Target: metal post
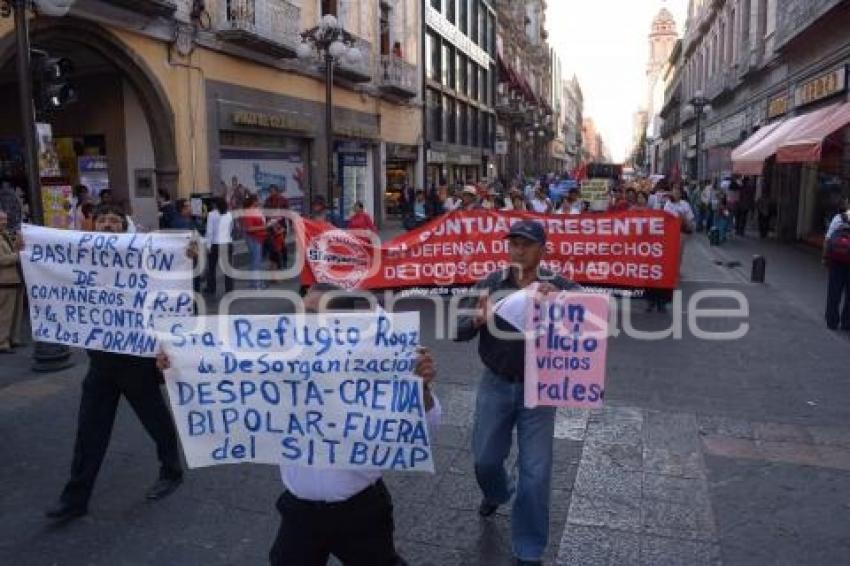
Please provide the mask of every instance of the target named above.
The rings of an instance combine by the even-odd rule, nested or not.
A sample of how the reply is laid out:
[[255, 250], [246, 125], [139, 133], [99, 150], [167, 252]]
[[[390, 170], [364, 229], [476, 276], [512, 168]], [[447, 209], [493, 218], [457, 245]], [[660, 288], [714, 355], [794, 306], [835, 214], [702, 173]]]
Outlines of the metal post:
[[[333, 133], [333, 71], [334, 59], [326, 49], [325, 54], [326, 78], [326, 129], [325, 133], [326, 137], [327, 165], [327, 183], [326, 192], [328, 201], [327, 203], [328, 207], [333, 207], [333, 188], [334, 184], [333, 161], [334, 138]], [[342, 198], [339, 205], [342, 206]]]
[[29, 25], [26, 10], [28, 0], [15, 0], [14, 4], [17, 48], [17, 64], [19, 95], [23, 137], [26, 155], [25, 156], [26, 174], [29, 187], [29, 194], [31, 218], [35, 224], [43, 224], [43, 210], [38, 159], [38, 152], [36, 138], [36, 125], [33, 95], [30, 46]]
[[[36, 121], [33, 97], [29, 24], [26, 11], [29, 0], [14, 0], [18, 81], [22, 128], [25, 150], [25, 164], [29, 193], [31, 219], [35, 224], [42, 225], [44, 221], [36, 133]], [[70, 367], [74, 364], [70, 359], [70, 350], [67, 346], [34, 341], [32, 370], [39, 372], [54, 372]]]

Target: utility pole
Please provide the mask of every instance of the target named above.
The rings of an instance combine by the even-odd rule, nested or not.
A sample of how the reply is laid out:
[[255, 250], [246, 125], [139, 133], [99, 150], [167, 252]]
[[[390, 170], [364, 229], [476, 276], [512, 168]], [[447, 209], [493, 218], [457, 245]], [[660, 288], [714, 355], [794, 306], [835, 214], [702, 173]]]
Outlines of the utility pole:
[[[34, 224], [43, 225], [44, 219], [36, 131], [36, 119], [33, 98], [33, 81], [31, 63], [31, 46], [27, 13], [29, 0], [10, 0], [14, 11], [17, 55], [17, 76], [19, 91], [22, 134], [25, 151], [25, 163], [31, 220]], [[70, 358], [70, 349], [64, 345], [34, 341], [32, 370], [43, 373], [60, 371], [74, 365]]]

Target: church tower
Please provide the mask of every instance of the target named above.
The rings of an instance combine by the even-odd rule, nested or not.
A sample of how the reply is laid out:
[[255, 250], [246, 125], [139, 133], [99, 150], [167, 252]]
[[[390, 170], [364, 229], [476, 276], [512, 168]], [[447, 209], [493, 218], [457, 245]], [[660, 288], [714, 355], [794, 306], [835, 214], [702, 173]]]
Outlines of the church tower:
[[647, 73], [650, 83], [654, 83], [659, 76], [662, 70], [674, 48], [678, 38], [678, 34], [675, 21], [672, 14], [666, 7], [662, 7], [654, 19], [649, 37], [649, 44], [650, 52]]

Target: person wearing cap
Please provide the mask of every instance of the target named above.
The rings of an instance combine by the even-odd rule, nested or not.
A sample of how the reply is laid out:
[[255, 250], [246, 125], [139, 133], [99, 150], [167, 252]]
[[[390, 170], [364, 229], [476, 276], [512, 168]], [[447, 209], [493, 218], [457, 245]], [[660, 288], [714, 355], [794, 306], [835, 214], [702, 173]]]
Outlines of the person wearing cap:
[[[494, 307], [500, 299], [537, 283], [539, 292], [546, 293], [579, 289], [578, 285], [540, 266], [546, 247], [546, 233], [542, 224], [534, 220], [520, 220], [513, 225], [508, 235], [511, 266], [494, 272], [476, 284], [475, 291], [462, 304], [468, 314], [459, 318], [456, 330], [456, 341], [469, 341], [479, 336], [478, 352], [484, 366], [484, 372], [478, 386], [472, 440], [475, 474], [483, 496], [478, 512], [481, 517], [488, 517], [515, 495], [512, 512], [512, 548], [517, 564], [539, 564], [548, 543], [550, 489], [552, 470], [555, 409], [550, 407], [528, 409], [524, 407], [525, 339], [522, 332], [493, 317]], [[515, 484], [510, 479], [504, 465], [511, 450], [513, 429], [517, 430], [518, 454], [518, 479]]]
[[470, 185], [466, 185], [461, 194], [461, 198], [462, 202], [461, 206], [461, 210], [468, 211], [480, 209], [481, 207], [478, 201], [478, 192], [476, 188]]

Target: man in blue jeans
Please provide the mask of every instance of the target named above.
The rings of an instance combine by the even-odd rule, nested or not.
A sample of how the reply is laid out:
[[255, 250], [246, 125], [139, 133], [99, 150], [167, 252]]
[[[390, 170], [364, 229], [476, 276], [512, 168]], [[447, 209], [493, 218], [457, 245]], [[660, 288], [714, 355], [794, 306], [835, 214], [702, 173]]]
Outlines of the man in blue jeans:
[[[479, 353], [485, 369], [478, 389], [473, 432], [473, 450], [476, 478], [484, 495], [478, 511], [482, 517], [489, 517], [515, 493], [512, 515], [512, 549], [518, 565], [540, 564], [548, 542], [550, 489], [551, 479], [555, 409], [550, 407], [524, 408], [525, 341], [523, 334], [492, 314], [494, 305], [503, 298], [539, 282], [539, 292], [544, 293], [578, 289], [577, 285], [542, 268], [540, 264], [545, 252], [546, 236], [543, 224], [532, 220], [523, 220], [514, 224], [508, 235], [511, 267], [493, 272], [474, 287], [477, 292], [470, 296], [464, 305], [474, 315], [459, 317], [456, 337], [457, 341], [469, 341], [479, 334]], [[504, 466], [510, 452], [514, 426], [517, 430], [519, 454], [518, 461], [518, 481], [513, 485]]]

